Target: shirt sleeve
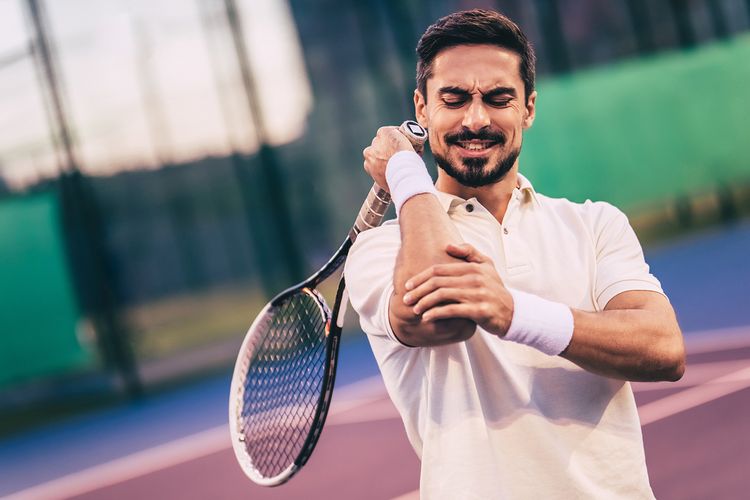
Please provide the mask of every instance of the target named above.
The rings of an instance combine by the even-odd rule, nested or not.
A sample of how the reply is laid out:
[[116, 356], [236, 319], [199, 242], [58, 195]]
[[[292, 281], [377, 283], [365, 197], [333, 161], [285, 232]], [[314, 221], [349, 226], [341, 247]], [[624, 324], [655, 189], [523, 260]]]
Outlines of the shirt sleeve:
[[640, 243], [625, 214], [610, 204], [602, 202], [586, 202], [593, 215], [593, 230], [596, 250], [597, 268], [595, 290], [597, 304], [600, 310], [604, 309], [609, 301], [617, 295], [625, 291], [642, 290], [664, 293], [660, 283], [651, 273], [648, 265], [645, 261]]
[[389, 307], [390, 299], [394, 292], [393, 281], [396, 260], [400, 246], [400, 236], [398, 224], [388, 224], [383, 226], [361, 233], [350, 251], [345, 266], [344, 272], [350, 303], [359, 316], [362, 329], [367, 335], [387, 338], [400, 343], [393, 332], [389, 320]]

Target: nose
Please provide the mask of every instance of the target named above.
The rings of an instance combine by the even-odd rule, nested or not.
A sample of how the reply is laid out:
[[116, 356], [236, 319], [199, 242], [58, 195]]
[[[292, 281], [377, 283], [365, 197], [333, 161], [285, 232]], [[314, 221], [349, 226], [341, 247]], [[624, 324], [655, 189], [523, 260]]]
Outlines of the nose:
[[463, 120], [462, 125], [473, 132], [477, 132], [481, 129], [490, 125], [490, 119], [484, 104], [481, 99], [473, 99], [470, 105], [466, 110]]

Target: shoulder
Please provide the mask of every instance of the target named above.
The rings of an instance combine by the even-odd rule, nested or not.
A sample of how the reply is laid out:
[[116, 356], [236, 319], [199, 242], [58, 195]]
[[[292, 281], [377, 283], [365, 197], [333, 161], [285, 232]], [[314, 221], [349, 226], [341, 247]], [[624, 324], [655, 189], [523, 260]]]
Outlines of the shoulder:
[[611, 240], [619, 240], [625, 237], [629, 237], [633, 231], [630, 225], [628, 218], [625, 213], [615, 206], [609, 203], [601, 201], [593, 202], [588, 200], [582, 204], [582, 212], [597, 242], [601, 244]]
[[345, 265], [345, 274], [367, 274], [374, 268], [393, 266], [401, 244], [400, 229], [396, 219], [387, 221], [381, 226], [364, 231], [359, 234], [348, 254]]
[[343, 270], [350, 301], [354, 309], [359, 315], [363, 330], [369, 334], [388, 335], [388, 305], [393, 288], [393, 275], [400, 245], [400, 233], [398, 224], [389, 221], [382, 226], [370, 229], [359, 234], [346, 259]]
[[350, 256], [354, 253], [371, 251], [394, 246], [400, 246], [401, 241], [400, 228], [397, 219], [391, 219], [386, 221], [380, 226], [361, 232], [358, 236], [350, 251]]
[[551, 211], [560, 216], [572, 216], [578, 218], [593, 230], [601, 229], [605, 226], [613, 222], [628, 222], [627, 216], [617, 207], [605, 201], [593, 201], [588, 199], [583, 202], [575, 202], [565, 198], [555, 198], [544, 195], [537, 194], [537, 198], [541, 206], [546, 209]]
[[581, 206], [582, 213], [594, 223], [607, 223], [616, 220], [627, 220], [627, 216], [617, 207], [605, 201], [596, 201], [586, 200]]
[[565, 198], [555, 198], [543, 195], [537, 194], [537, 200], [548, 225], [567, 229], [581, 236], [586, 235], [596, 248], [609, 241], [619, 239], [626, 236], [633, 231], [627, 217], [620, 209], [608, 202], [587, 200], [583, 202], [575, 202]]

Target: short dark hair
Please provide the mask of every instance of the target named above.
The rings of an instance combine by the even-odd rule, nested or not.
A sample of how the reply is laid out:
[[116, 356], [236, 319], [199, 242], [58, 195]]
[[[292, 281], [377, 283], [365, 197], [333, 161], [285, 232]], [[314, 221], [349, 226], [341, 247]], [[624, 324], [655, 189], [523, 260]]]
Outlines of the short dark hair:
[[444, 49], [461, 45], [473, 45], [486, 44], [499, 46], [517, 53], [520, 57], [520, 75], [523, 80], [526, 100], [534, 90], [536, 58], [533, 47], [518, 25], [507, 17], [495, 11], [482, 9], [475, 9], [453, 13], [440, 19], [428, 28], [419, 40], [417, 47], [417, 88], [426, 99], [427, 80], [432, 76], [433, 62], [436, 56]]

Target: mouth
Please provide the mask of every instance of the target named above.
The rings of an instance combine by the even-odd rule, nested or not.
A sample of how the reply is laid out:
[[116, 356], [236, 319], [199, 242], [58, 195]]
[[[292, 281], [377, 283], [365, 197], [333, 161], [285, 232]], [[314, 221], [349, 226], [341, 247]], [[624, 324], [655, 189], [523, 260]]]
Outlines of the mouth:
[[478, 140], [461, 141], [456, 141], [454, 144], [459, 147], [459, 149], [464, 156], [482, 156], [488, 153], [493, 148], [499, 145], [499, 141], [489, 140]]

